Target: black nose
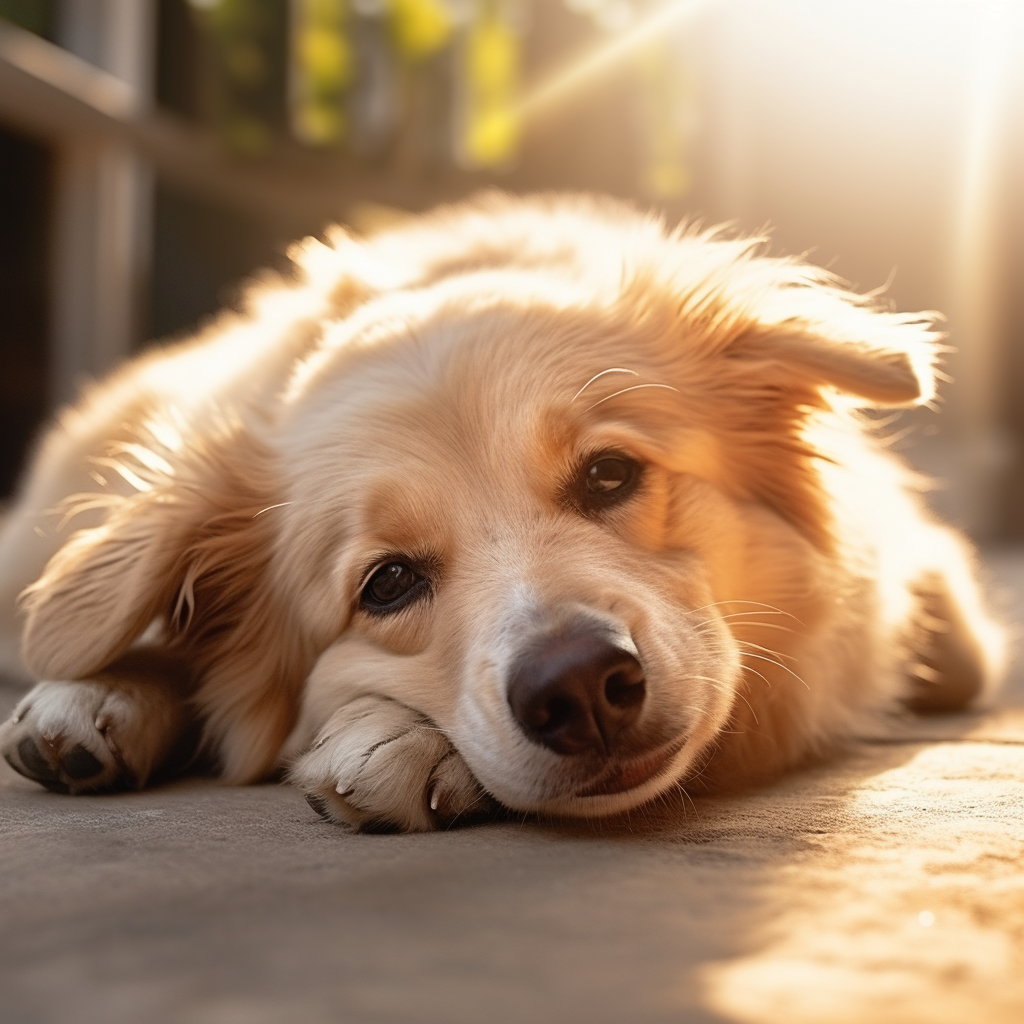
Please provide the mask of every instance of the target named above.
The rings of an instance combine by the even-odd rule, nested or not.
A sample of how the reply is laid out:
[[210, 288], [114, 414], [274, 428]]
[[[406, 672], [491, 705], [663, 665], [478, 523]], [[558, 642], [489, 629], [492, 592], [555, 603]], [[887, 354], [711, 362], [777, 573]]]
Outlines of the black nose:
[[516, 663], [509, 680], [508, 700], [515, 718], [529, 738], [561, 754], [611, 753], [618, 738], [638, 717], [645, 697], [644, 671], [634, 652], [593, 631], [577, 631], [549, 639]]

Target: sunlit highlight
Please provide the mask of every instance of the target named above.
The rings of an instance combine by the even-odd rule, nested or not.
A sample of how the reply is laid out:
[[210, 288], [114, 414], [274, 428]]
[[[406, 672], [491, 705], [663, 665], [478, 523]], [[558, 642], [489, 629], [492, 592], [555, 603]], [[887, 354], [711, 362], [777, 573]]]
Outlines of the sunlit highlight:
[[973, 57], [973, 85], [964, 143], [964, 160], [952, 244], [950, 320], [963, 349], [971, 349], [953, 370], [959, 387], [958, 402], [962, 424], [967, 428], [965, 456], [967, 475], [974, 478], [967, 490], [973, 497], [972, 519], [990, 530], [987, 519], [995, 505], [990, 486], [999, 457], [991, 398], [996, 383], [998, 351], [999, 272], [997, 267], [998, 163], [1004, 82], [1010, 59], [1006, 40], [1012, 38], [1010, 20], [1012, 13], [1009, 3], [990, 3], [981, 8]]
[[842, 798], [842, 811], [832, 809], [826, 842], [812, 835], [806, 852], [766, 874], [758, 902], [765, 911], [760, 925], [749, 930], [744, 951], [700, 970], [705, 1006], [723, 1019], [739, 1024], [818, 1024], [822, 1021], [856, 1024], [866, 1021], [928, 1021], [1017, 1020], [1024, 987], [1018, 979], [1019, 943], [1008, 924], [1020, 904], [1013, 802], [1007, 795], [1016, 780], [1019, 758], [1008, 760], [998, 748], [977, 742], [928, 744], [911, 757], [893, 756], [889, 767], [873, 775], [833, 773], [829, 797]]
[[669, 0], [623, 35], [597, 48], [591, 53], [539, 84], [521, 100], [518, 113], [522, 116], [529, 116], [542, 109], [558, 103], [621, 61], [633, 55], [638, 49], [656, 39], [668, 30], [678, 27], [701, 13], [710, 6], [711, 0]]
[[[965, 315], [974, 321], [983, 316], [990, 303], [987, 293], [991, 280], [991, 234], [993, 217], [994, 183], [999, 91], [1006, 60], [1005, 48], [1002, 44], [1006, 30], [1007, 4], [988, 6], [984, 23], [980, 28], [975, 57], [975, 82], [965, 148], [965, 159], [954, 249], [954, 280], [960, 292]], [[971, 343], [977, 347], [988, 336], [990, 325], [974, 323], [974, 335], [981, 334]]]

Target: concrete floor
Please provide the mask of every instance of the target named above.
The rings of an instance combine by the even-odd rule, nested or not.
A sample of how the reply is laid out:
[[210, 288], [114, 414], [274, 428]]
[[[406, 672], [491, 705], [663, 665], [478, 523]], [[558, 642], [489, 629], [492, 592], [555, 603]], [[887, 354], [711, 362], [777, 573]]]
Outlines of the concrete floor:
[[[849, 755], [748, 796], [699, 800], [682, 821], [639, 815], [620, 827], [503, 824], [418, 836], [353, 836], [321, 821], [292, 789], [270, 785], [234, 790], [196, 779], [141, 793], [100, 798], [52, 795], [0, 766], [0, 1022], [123, 1022], [221, 1024], [352, 1022], [682, 1022], [1018, 1022], [1024, 1019], [1024, 681], [1018, 670], [998, 710], [985, 714], [917, 722], [861, 743]], [[992, 569], [1013, 589], [1006, 606], [1018, 622], [1024, 587], [1024, 551], [995, 554]], [[0, 689], [0, 713], [6, 714], [17, 694]]]

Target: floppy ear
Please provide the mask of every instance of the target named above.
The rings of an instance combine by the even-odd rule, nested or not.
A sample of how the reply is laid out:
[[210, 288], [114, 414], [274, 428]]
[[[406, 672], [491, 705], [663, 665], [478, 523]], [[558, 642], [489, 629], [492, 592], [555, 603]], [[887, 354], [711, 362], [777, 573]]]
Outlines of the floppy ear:
[[[137, 489], [132, 495], [108, 494], [76, 496], [70, 504], [85, 507], [108, 506], [103, 525], [75, 532], [49, 562], [40, 578], [23, 593], [23, 653], [29, 668], [41, 678], [82, 678], [108, 665], [158, 619], [168, 628], [169, 642], [180, 643], [194, 623], [194, 589], [199, 561], [199, 575], [218, 574], [224, 583], [229, 576], [252, 574], [262, 569], [237, 556], [240, 545], [254, 546], [261, 538], [249, 537], [261, 529], [251, 516], [274, 501], [264, 467], [269, 457], [238, 425], [222, 427], [204, 437], [196, 436], [172, 450], [156, 440], [156, 429], [136, 444], [123, 444], [103, 463], [114, 468]], [[268, 543], [261, 558], [270, 556]], [[220, 545], [210, 542], [215, 533]]]
[[[827, 387], [861, 400], [864, 405], [897, 407], [927, 403], [934, 398], [938, 362], [946, 349], [941, 343], [943, 335], [934, 328], [938, 315], [930, 312], [902, 314], [880, 308], [874, 295], [860, 296], [844, 288], [829, 272], [799, 262], [761, 257], [742, 269], [738, 297], [744, 312], [725, 354], [737, 359], [766, 359], [778, 364], [796, 386]], [[753, 286], [744, 295], [743, 282], [753, 278]]]
[[111, 498], [107, 520], [102, 526], [76, 531], [48, 563], [41, 577], [22, 594], [21, 605], [25, 618], [22, 636], [23, 656], [29, 669], [39, 678], [64, 679], [85, 678], [109, 664], [173, 605], [179, 574], [178, 561], [203, 510], [193, 507], [192, 494], [173, 495], [167, 485], [127, 498]]
[[[733, 366], [717, 364], [730, 379], [736, 371], [751, 370], [781, 387], [829, 389], [857, 398], [866, 406], [906, 406], [926, 403], [934, 399], [938, 363], [946, 349], [934, 324], [941, 318], [935, 312], [895, 313], [881, 303], [876, 292], [858, 296], [831, 272], [796, 258], [768, 256], [766, 237], [732, 238], [722, 228], [678, 237], [652, 275], [679, 298], [678, 313], [689, 334], [689, 352], [717, 360], [724, 356]], [[637, 288], [645, 287], [644, 272], [635, 277]]]
[[805, 379], [853, 396], [870, 405], [895, 407], [924, 404], [935, 396], [936, 359], [941, 350], [934, 335], [919, 322], [906, 323], [899, 339], [892, 338], [889, 345], [833, 337], [820, 333], [774, 331], [766, 346], [768, 354]]
[[206, 721], [206, 737], [219, 751], [224, 776], [234, 782], [257, 779], [270, 767], [297, 711], [298, 692], [315, 655], [274, 588], [270, 573], [277, 527], [270, 510], [277, 505], [272, 457], [242, 429], [234, 427], [213, 438], [191, 438], [188, 450], [155, 453], [146, 449], [145, 465], [126, 467], [141, 485], [137, 495], [113, 499], [105, 524], [74, 534], [23, 596], [25, 662], [41, 678], [85, 678], [110, 663], [156, 622], [163, 628], [154, 642], [179, 652], [199, 682], [195, 699]]
[[933, 399], [939, 359], [945, 350], [931, 314], [898, 314], [879, 307], [875, 300], [845, 290], [826, 272], [799, 262], [757, 256], [741, 243], [725, 243], [720, 267], [703, 290], [684, 299], [693, 354], [684, 380], [688, 408], [717, 443], [699, 470], [736, 495], [768, 505], [824, 551], [833, 545], [831, 500], [821, 482], [821, 467], [853, 457], [860, 446], [851, 440], [862, 427], [845, 413], [855, 407], [920, 405]]

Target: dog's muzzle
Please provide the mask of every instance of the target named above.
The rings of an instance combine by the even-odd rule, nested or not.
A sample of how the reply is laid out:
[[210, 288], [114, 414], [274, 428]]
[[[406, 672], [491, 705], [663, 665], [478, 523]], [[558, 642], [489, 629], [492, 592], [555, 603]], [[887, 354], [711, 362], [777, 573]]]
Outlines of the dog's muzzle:
[[575, 626], [544, 639], [516, 661], [510, 674], [507, 695], [513, 715], [527, 737], [559, 754], [613, 756], [624, 735], [639, 716], [646, 696], [645, 674], [632, 641], [624, 637], [612, 637], [598, 627], [588, 624]]

